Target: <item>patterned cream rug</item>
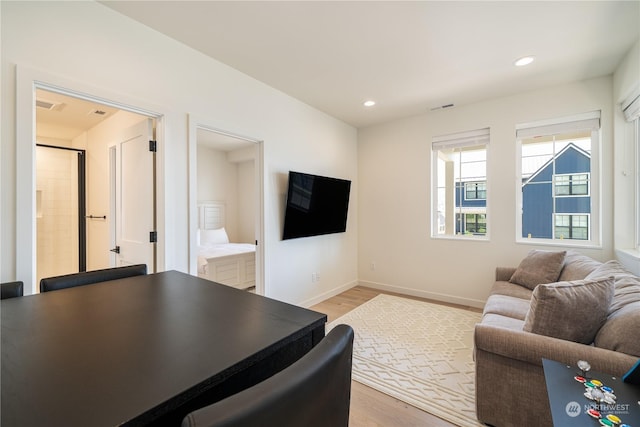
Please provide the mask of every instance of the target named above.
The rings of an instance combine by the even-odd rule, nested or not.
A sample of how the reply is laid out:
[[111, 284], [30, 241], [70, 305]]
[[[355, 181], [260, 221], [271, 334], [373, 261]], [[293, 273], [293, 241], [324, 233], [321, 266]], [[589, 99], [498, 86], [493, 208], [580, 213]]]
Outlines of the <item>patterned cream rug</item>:
[[480, 426], [475, 414], [473, 344], [474, 325], [480, 321], [481, 314], [456, 308], [393, 296], [381, 294], [327, 325], [327, 331], [336, 325], [345, 323], [353, 327], [355, 334], [353, 360], [353, 380], [357, 381], [448, 421], [460, 426]]

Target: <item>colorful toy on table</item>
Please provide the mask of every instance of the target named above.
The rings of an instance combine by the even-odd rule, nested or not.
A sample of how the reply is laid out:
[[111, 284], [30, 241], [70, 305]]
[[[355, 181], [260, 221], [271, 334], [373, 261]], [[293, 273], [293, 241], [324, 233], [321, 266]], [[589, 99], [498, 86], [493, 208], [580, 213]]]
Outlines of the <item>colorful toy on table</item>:
[[607, 386], [601, 381], [597, 379], [591, 379], [587, 377], [587, 373], [591, 368], [588, 362], [580, 360], [577, 364], [583, 375], [577, 375], [573, 378], [578, 382], [584, 385], [585, 389], [584, 396], [589, 399], [598, 403], [596, 407], [589, 408], [586, 412], [588, 415], [597, 420], [601, 426], [612, 427], [632, 427], [627, 424], [622, 424], [622, 419], [614, 414], [603, 414], [602, 408], [601, 404], [610, 405], [615, 405], [617, 397], [611, 387]]

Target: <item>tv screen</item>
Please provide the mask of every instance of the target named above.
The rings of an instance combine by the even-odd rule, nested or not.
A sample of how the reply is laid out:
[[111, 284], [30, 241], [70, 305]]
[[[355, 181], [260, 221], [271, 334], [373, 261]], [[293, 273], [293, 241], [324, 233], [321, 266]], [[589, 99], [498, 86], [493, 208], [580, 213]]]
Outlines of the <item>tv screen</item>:
[[283, 240], [325, 234], [345, 232], [346, 228], [347, 216], [351, 181], [290, 171], [284, 221]]

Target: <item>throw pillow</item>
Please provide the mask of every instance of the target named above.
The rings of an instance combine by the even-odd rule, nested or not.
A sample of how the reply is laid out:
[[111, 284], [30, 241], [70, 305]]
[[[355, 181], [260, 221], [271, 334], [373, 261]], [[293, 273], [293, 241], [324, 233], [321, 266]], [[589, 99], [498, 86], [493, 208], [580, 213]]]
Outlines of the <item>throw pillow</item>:
[[221, 244], [225, 244], [229, 243], [229, 239], [224, 227], [217, 229], [201, 230], [200, 237], [200, 245], [203, 246]]
[[563, 267], [566, 251], [560, 251], [556, 252], [539, 250], [531, 250], [525, 258], [521, 262], [509, 280], [512, 283], [518, 284], [532, 290], [539, 284], [552, 283], [557, 281]]
[[590, 345], [606, 320], [609, 308], [614, 292], [614, 286], [613, 277], [591, 281], [583, 280], [545, 284], [538, 285], [533, 292], [528, 313], [527, 313], [523, 330], [529, 332]]

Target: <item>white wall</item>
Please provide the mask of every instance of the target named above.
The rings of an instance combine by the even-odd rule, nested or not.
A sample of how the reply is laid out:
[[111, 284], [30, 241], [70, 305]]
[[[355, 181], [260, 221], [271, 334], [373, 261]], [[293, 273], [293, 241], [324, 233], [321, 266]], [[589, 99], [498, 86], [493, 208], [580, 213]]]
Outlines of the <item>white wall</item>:
[[[359, 275], [360, 283], [465, 304], [482, 305], [493, 282], [495, 266], [516, 266], [532, 247], [526, 244], [515, 244], [516, 226], [516, 157], [515, 128], [516, 124], [598, 110], [602, 110], [602, 228], [603, 240], [601, 249], [582, 250], [586, 254], [602, 260], [613, 257], [613, 188], [612, 78], [604, 77], [459, 107], [432, 112], [360, 130], [358, 148], [359, 186]], [[490, 237], [489, 242], [432, 239], [430, 227], [431, 179], [430, 171], [431, 159], [430, 143], [433, 136], [490, 127], [491, 139], [488, 155], [488, 222]]]
[[197, 190], [198, 194], [198, 201], [217, 201], [225, 203], [225, 228], [231, 242], [238, 242], [238, 195], [239, 191], [237, 176], [237, 165], [228, 161], [226, 152], [199, 145], [198, 150], [197, 172], [198, 178]]
[[[215, 61], [97, 3], [89, 2], [0, 2], [2, 34], [2, 152], [1, 156], [2, 196], [1, 280], [15, 279], [17, 264], [30, 261], [16, 259], [16, 217], [30, 212], [16, 212], [16, 188], [21, 169], [30, 169], [30, 164], [15, 165], [17, 126], [29, 126], [21, 120], [16, 126], [17, 72], [26, 67], [57, 81], [71, 82], [71, 89], [87, 92], [90, 87], [107, 100], [125, 99], [129, 105], [138, 107], [157, 106], [154, 110], [164, 115], [163, 127], [160, 131], [164, 140], [161, 156], [160, 206], [162, 213], [159, 237], [164, 240], [163, 268], [188, 271], [188, 163], [187, 113], [202, 117], [218, 128], [264, 141], [264, 218], [265, 288], [268, 296], [291, 302], [309, 304], [357, 281], [357, 133], [355, 129], [219, 62]], [[347, 234], [282, 242], [281, 235], [286, 176], [289, 168], [355, 180]], [[311, 272], [320, 272], [321, 282], [311, 284]]]
[[237, 163], [238, 201], [238, 242], [247, 243], [254, 243], [255, 239], [255, 220], [256, 216], [255, 195], [255, 160], [249, 160]]
[[625, 266], [635, 273], [640, 275], [640, 254], [636, 247], [636, 240], [640, 233], [636, 219], [637, 211], [640, 206], [634, 206], [634, 202], [640, 197], [638, 161], [640, 155], [638, 151], [640, 147], [636, 146], [634, 124], [626, 121], [620, 107], [620, 103], [633, 93], [640, 93], [640, 39], [626, 56], [614, 73], [613, 82], [615, 137], [614, 154], [614, 168], [616, 172], [614, 176], [615, 207], [614, 236], [618, 256]]

